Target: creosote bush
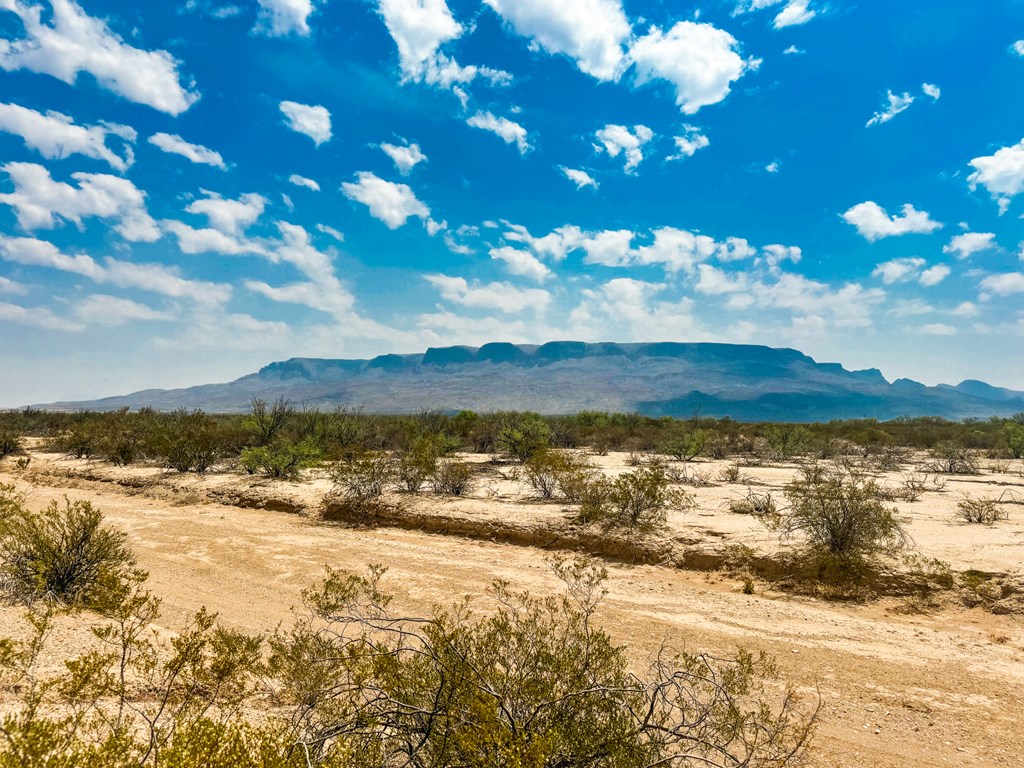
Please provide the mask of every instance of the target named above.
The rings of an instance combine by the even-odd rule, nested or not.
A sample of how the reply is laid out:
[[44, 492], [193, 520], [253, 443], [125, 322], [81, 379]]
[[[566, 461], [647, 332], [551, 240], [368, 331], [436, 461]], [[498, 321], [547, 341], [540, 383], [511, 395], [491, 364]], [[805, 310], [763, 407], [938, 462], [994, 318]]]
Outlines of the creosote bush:
[[962, 499], [957, 502], [956, 519], [963, 523], [991, 525], [1001, 520], [1008, 518], [1008, 512], [1002, 507], [997, 499], [987, 498], [980, 498], [965, 494]]
[[103, 525], [102, 514], [87, 501], [54, 501], [46, 508], [38, 512], [29, 511], [10, 486], [0, 486], [0, 582], [10, 597], [28, 602], [40, 599], [54, 600], [75, 607], [94, 607], [106, 599], [106, 594], [135, 573], [135, 560], [126, 544], [126, 535]]
[[694, 498], [681, 489], [672, 488], [664, 469], [660, 467], [643, 467], [611, 479], [600, 476], [589, 481], [581, 493], [578, 517], [582, 523], [597, 522], [609, 528], [618, 528], [644, 533], [656, 531], [664, 527], [669, 511], [682, 511], [691, 507]]
[[24, 452], [24, 446], [21, 434], [13, 428], [0, 425], [0, 459], [4, 458], [10, 455], [16, 455]]
[[857, 579], [868, 572], [880, 556], [896, 554], [908, 547], [910, 541], [897, 510], [883, 503], [881, 491], [874, 481], [858, 473], [819, 465], [813, 465], [802, 468], [800, 478], [786, 487], [785, 494], [791, 506], [772, 515], [763, 515], [758, 518], [772, 530], [778, 531], [785, 539], [795, 539], [799, 545], [797, 552], [798, 563], [816, 570], [818, 580], [838, 582]]
[[430, 481], [435, 494], [445, 496], [466, 496], [472, 491], [474, 484], [474, 473], [472, 465], [466, 462], [454, 459], [446, 459], [438, 462]]

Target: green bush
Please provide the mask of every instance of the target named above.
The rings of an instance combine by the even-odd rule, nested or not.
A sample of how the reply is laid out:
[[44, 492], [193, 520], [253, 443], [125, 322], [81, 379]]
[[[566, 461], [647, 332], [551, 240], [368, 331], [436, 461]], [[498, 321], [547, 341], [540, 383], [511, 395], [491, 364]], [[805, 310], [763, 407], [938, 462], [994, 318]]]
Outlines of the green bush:
[[652, 532], [665, 527], [669, 511], [682, 511], [692, 506], [694, 498], [682, 490], [671, 487], [671, 483], [663, 467], [641, 467], [612, 479], [602, 476], [592, 477], [583, 487], [579, 500], [579, 520], [584, 523], [597, 522], [609, 528], [622, 528], [644, 533]]
[[803, 468], [801, 478], [788, 485], [784, 492], [791, 506], [774, 514], [761, 515], [759, 519], [771, 529], [780, 532], [783, 538], [796, 538], [801, 546], [798, 553], [801, 563], [817, 569], [818, 579], [841, 580], [862, 576], [881, 555], [896, 555], [911, 543], [896, 508], [888, 506], [882, 501], [883, 493], [874, 481], [854, 472], [814, 465]]
[[154, 450], [167, 466], [181, 472], [191, 472], [204, 473], [219, 459], [220, 449], [220, 440], [216, 423], [213, 419], [200, 410], [190, 412], [182, 409], [172, 414], [161, 426], [154, 438]]
[[335, 491], [351, 498], [365, 499], [378, 498], [393, 485], [397, 478], [395, 461], [385, 452], [366, 452], [346, 461], [339, 462], [331, 468], [330, 475], [335, 485]]
[[472, 465], [466, 462], [452, 459], [447, 459], [438, 462], [434, 473], [430, 479], [433, 490], [435, 494], [447, 496], [464, 496], [470, 493], [474, 484], [474, 473]]
[[549, 447], [552, 434], [551, 430], [544, 418], [535, 413], [526, 412], [524, 413], [506, 413], [501, 415], [501, 426], [497, 436], [497, 443], [499, 447], [517, 461], [524, 462], [534, 454]]
[[1015, 459], [1019, 459], [1024, 457], [1024, 426], [1014, 423], [1006, 425], [1004, 433], [1006, 444]]
[[322, 455], [320, 451], [313, 441], [308, 439], [298, 443], [280, 441], [267, 446], [260, 446], [243, 449], [240, 456], [240, 464], [250, 475], [258, 471], [271, 478], [297, 478], [302, 470], [318, 465]]
[[425, 482], [433, 475], [436, 470], [438, 459], [446, 453], [447, 447], [439, 435], [417, 437], [408, 449], [400, 452], [397, 458], [397, 471], [398, 479], [404, 490], [410, 493], [417, 493]]
[[707, 431], [702, 429], [695, 429], [687, 433], [674, 436], [662, 443], [659, 449], [660, 453], [670, 456], [679, 461], [690, 461], [703, 453], [708, 443], [709, 435]]
[[24, 452], [24, 447], [22, 437], [20, 433], [12, 428], [0, 425], [0, 459], [4, 458], [10, 455], [20, 454]]
[[27, 510], [6, 492], [0, 508], [7, 506], [0, 527], [0, 573], [8, 593], [16, 598], [29, 601], [40, 598], [51, 598], [72, 606], [93, 607], [105, 598], [105, 593], [132, 575], [136, 561], [126, 545], [127, 536], [103, 525], [102, 514], [87, 501], [54, 501], [38, 514]]

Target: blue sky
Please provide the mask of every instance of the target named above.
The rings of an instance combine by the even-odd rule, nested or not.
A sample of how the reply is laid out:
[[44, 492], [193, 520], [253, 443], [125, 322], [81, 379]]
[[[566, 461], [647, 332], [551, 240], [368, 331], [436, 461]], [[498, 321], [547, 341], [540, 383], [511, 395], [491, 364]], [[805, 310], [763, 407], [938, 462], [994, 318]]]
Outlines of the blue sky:
[[355, 357], [499, 340], [727, 341], [794, 347], [822, 360], [937, 384], [973, 377], [1024, 390], [1024, 1], [897, 3], [866, 0], [713, 0], [177, 0], [144, 4], [115, 0], [0, 0], [0, 406], [228, 380], [288, 356]]

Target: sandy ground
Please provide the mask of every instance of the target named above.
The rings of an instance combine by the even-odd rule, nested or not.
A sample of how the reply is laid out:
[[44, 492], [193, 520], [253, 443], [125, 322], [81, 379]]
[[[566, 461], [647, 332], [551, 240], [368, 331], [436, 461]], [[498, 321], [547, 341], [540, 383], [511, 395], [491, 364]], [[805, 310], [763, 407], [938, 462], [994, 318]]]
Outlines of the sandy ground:
[[[814, 748], [815, 765], [884, 768], [951, 766], [1024, 766], [1024, 735], [1018, 716], [1024, 704], [1024, 621], [1020, 615], [996, 615], [982, 608], [967, 609], [952, 599], [930, 614], [908, 614], [895, 598], [864, 604], [838, 604], [781, 594], [759, 584], [756, 595], [743, 595], [735, 578], [662, 566], [609, 563], [608, 595], [600, 611], [601, 621], [618, 640], [627, 644], [638, 668], [665, 639], [691, 650], [727, 654], [740, 645], [775, 656], [783, 679], [809, 695], [820, 692], [823, 708]], [[356, 530], [317, 524], [312, 516], [274, 510], [314, 511], [329, 484], [321, 479], [297, 483], [264, 481], [237, 475], [215, 475], [200, 479], [143, 468], [117, 469], [35, 453], [29, 470], [16, 470], [10, 460], [0, 466], [0, 482], [13, 482], [27, 491], [31, 507], [65, 496], [90, 499], [114, 525], [126, 531], [142, 566], [150, 572], [150, 588], [163, 599], [163, 625], [173, 630], [204, 604], [231, 625], [262, 633], [287, 620], [303, 589], [319, 580], [326, 565], [358, 571], [376, 562], [389, 567], [386, 583], [403, 609], [422, 613], [467, 594], [479, 596], [496, 577], [540, 595], [559, 588], [546, 563], [549, 554], [535, 548], [399, 529]], [[1024, 564], [1024, 506], [1007, 505], [1011, 518], [992, 527], [959, 525], [952, 522], [956, 501], [963, 493], [997, 497], [1008, 489], [1024, 498], [1024, 480], [1013, 466], [980, 477], [951, 479], [942, 492], [931, 492], [915, 504], [899, 503], [921, 554], [947, 560], [958, 570], [973, 568], [1019, 578]], [[698, 507], [670, 520], [674, 538], [741, 542], [764, 551], [780, 544], [750, 517], [727, 512], [728, 501], [745, 493], [745, 484], [697, 489]], [[467, 500], [447, 501], [417, 496], [418, 507], [483, 517], [531, 517], [534, 523], [561, 523], [567, 515], [560, 505], [529, 502], [523, 482], [494, 473]], [[793, 476], [794, 467], [743, 468], [762, 487], [780, 487]], [[16, 631], [20, 623], [18, 610], [0, 606], [0, 627]], [[625, 456], [598, 457], [609, 472], [625, 471]], [[76, 628], [68, 625], [59, 636], [73, 647]], [[725, 463], [697, 465], [714, 477]], [[904, 472], [883, 479], [896, 483]]]

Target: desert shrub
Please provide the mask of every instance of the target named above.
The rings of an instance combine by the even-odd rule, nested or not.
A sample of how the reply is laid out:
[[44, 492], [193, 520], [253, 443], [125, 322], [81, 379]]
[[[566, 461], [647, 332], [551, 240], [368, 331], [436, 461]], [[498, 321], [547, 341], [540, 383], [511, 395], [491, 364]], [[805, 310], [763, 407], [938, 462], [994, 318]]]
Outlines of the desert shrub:
[[772, 424], [765, 429], [763, 435], [766, 446], [772, 458], [777, 459], [786, 459], [802, 451], [810, 442], [812, 435], [808, 428], [799, 425], [789, 424]]
[[250, 411], [248, 415], [243, 421], [243, 427], [250, 436], [256, 447], [269, 446], [281, 432], [294, 414], [294, 410], [286, 399], [279, 398], [268, 406], [265, 400], [254, 397], [250, 404]]
[[496, 438], [497, 446], [516, 461], [524, 462], [534, 454], [549, 447], [552, 434], [547, 422], [538, 414], [526, 412], [524, 413], [509, 413], [501, 414], [501, 425]]
[[220, 443], [216, 422], [201, 410], [188, 411], [183, 408], [170, 415], [160, 427], [152, 440], [155, 453], [167, 466], [180, 472], [190, 472], [205, 473], [218, 459], [220, 452]]
[[1005, 441], [1007, 446], [1014, 459], [1021, 459], [1024, 455], [1024, 425], [1015, 423], [1011, 423], [1006, 425], [1004, 432]]
[[708, 431], [698, 428], [684, 434], [676, 435], [663, 442], [659, 448], [660, 452], [679, 461], [690, 461], [703, 453], [708, 442]]
[[566, 501], [573, 502], [578, 501], [582, 486], [594, 477], [597, 470], [590, 462], [583, 457], [570, 452], [545, 450], [532, 455], [523, 465], [525, 479], [542, 499], [550, 499], [559, 493]]
[[661, 528], [666, 524], [668, 512], [686, 509], [693, 505], [692, 497], [680, 489], [673, 489], [663, 469], [656, 467], [644, 467], [611, 479], [601, 476], [588, 483], [580, 499], [579, 519], [583, 522], [598, 522], [610, 528], [623, 528], [640, 532], [650, 532]]
[[379, 451], [377, 452], [365, 452], [351, 459], [337, 463], [330, 469], [330, 476], [335, 485], [335, 491], [349, 497], [364, 499], [378, 498], [393, 485], [397, 477], [395, 461], [387, 452]]
[[28, 511], [20, 500], [6, 492], [0, 507], [0, 575], [8, 593], [18, 599], [30, 601], [40, 598], [54, 599], [69, 605], [90, 607], [105, 599], [105, 593], [130, 576], [134, 569], [135, 560], [126, 544], [127, 536], [104, 525], [102, 514], [87, 501], [54, 501], [45, 509], [37, 513]]
[[14, 429], [7, 426], [0, 425], [0, 459], [4, 458], [10, 455], [20, 454], [24, 452], [23, 440], [21, 434]]
[[1002, 508], [998, 500], [990, 498], [980, 498], [965, 494], [957, 504], [956, 519], [963, 523], [991, 525], [1000, 520], [1008, 518], [1008, 512]]
[[303, 469], [315, 466], [323, 456], [316, 444], [307, 439], [299, 443], [279, 441], [267, 446], [260, 446], [243, 449], [240, 455], [240, 464], [250, 475], [258, 471], [271, 478], [296, 478]]
[[942, 442], [932, 450], [932, 459], [926, 468], [935, 473], [969, 475], [975, 475], [980, 474], [980, 468], [977, 459], [970, 450], [958, 443], [952, 442]]
[[470, 493], [474, 484], [474, 474], [472, 465], [462, 461], [453, 459], [446, 459], [438, 462], [434, 473], [430, 479], [434, 494], [448, 496], [464, 496]]
[[717, 478], [719, 482], [730, 484], [746, 484], [754, 482], [754, 477], [743, 473], [740, 465], [734, 463], [721, 468], [718, 473]]
[[778, 505], [770, 491], [756, 491], [749, 489], [743, 498], [731, 501], [729, 505], [730, 512], [737, 514], [762, 515], [775, 515], [778, 511]]
[[931, 477], [926, 473], [910, 473], [902, 478], [898, 488], [894, 491], [894, 495], [908, 502], [915, 502], [925, 493], [931, 491], [940, 491], [944, 489], [946, 481], [937, 476]]
[[427, 480], [432, 476], [436, 469], [438, 459], [447, 452], [447, 447], [441, 437], [437, 435], [419, 437], [413, 440], [409, 448], [398, 453], [396, 472], [401, 485], [408, 493], [416, 493]]
[[842, 580], [863, 575], [879, 556], [895, 554], [909, 546], [909, 538], [895, 508], [886, 505], [875, 482], [859, 474], [813, 464], [804, 468], [799, 479], [788, 485], [784, 492], [791, 506], [773, 515], [765, 515], [758, 518], [767, 526], [787, 539], [797, 538], [800, 547], [798, 554], [801, 563], [817, 569], [819, 579]]
[[426, 618], [407, 618], [390, 610], [390, 597], [381, 591], [379, 567], [363, 578], [333, 571], [321, 587], [304, 595], [308, 613], [293, 629], [272, 638], [271, 673], [282, 682], [282, 699], [294, 707], [295, 741], [314, 763], [344, 755], [351, 767], [391, 765], [386, 756], [401, 756], [402, 764], [436, 768], [444, 766], [558, 766], [635, 768], [657, 765], [745, 766], [786, 766], [797, 762], [807, 740], [814, 713], [800, 713], [791, 695], [770, 695], [763, 683], [775, 673], [770, 661], [741, 652], [731, 660], [664, 649], [644, 674], [629, 671], [624, 651], [594, 622], [604, 571], [584, 563], [555, 566], [568, 585], [563, 595], [536, 599], [497, 581], [489, 591], [488, 609], [481, 618], [472, 617], [464, 603]]

